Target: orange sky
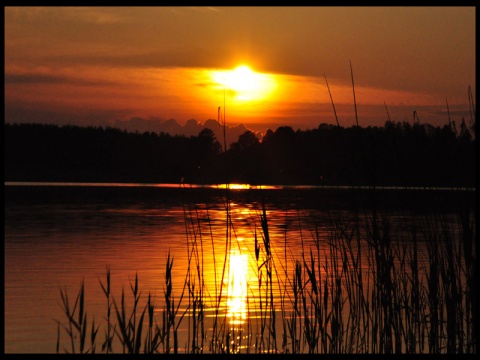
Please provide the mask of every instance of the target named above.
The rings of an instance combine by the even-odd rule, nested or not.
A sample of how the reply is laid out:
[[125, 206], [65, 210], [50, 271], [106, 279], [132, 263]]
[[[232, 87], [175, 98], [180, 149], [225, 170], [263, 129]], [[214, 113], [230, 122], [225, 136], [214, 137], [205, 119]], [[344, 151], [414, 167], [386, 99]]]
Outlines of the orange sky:
[[[452, 120], [470, 119], [468, 91], [470, 85], [475, 96], [475, 7], [122, 7], [5, 7], [5, 122], [46, 122], [64, 124], [103, 125], [136, 117], [165, 120], [175, 119], [182, 125], [191, 118], [203, 123], [208, 119], [217, 119], [217, 109], [225, 104], [227, 125], [242, 124], [259, 132], [285, 125], [300, 129], [315, 128], [321, 123], [336, 123], [324, 76], [328, 79], [340, 125], [349, 127], [355, 124], [350, 62], [353, 67], [359, 126], [382, 125], [387, 120], [386, 103], [392, 121], [411, 121], [415, 109], [421, 121], [441, 125], [448, 123], [446, 103], [447, 98]], [[242, 64], [248, 65], [258, 76], [250, 78], [247, 72], [238, 77], [247, 79], [242, 85], [218, 79], [233, 76], [228, 72]]]

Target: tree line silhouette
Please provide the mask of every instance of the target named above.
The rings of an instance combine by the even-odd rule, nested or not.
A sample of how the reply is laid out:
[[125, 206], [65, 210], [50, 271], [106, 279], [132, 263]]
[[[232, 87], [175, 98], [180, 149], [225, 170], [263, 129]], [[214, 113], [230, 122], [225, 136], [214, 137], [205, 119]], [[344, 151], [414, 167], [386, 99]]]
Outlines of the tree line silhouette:
[[42, 124], [5, 124], [5, 181], [127, 182], [150, 183], [186, 183], [209, 184], [236, 182], [253, 184], [379, 186], [420, 186], [475, 187], [475, 138], [462, 121], [459, 133], [451, 126], [436, 127], [426, 124], [387, 121], [383, 127], [363, 127], [355, 126], [348, 128], [321, 123], [316, 129], [295, 131], [289, 126], [278, 127], [275, 131], [269, 129], [261, 141], [250, 131], [246, 131], [225, 151], [211, 129], [205, 128], [196, 136], [185, 136], [151, 132], [129, 132], [115, 128], [46, 125]]

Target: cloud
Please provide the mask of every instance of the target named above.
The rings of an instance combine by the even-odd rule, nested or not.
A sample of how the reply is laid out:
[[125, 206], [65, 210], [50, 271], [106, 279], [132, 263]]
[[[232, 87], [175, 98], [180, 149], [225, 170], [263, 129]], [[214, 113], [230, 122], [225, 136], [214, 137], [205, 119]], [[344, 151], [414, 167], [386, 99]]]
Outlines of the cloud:
[[40, 84], [38, 83], [48, 84], [70, 83], [72, 79], [69, 79], [63, 76], [50, 75], [44, 74], [10, 74], [6, 73], [4, 78], [5, 84]]
[[126, 18], [124, 14], [112, 11], [111, 7], [104, 8], [96, 7], [80, 7], [76, 8], [73, 8], [73, 12], [69, 12], [71, 18], [75, 18], [83, 21], [87, 23], [90, 23], [102, 25], [108, 24], [108, 25], [117, 23], [124, 22]]
[[49, 6], [45, 7], [39, 6], [30, 7], [26, 6], [10, 6], [5, 8], [5, 13], [10, 23], [15, 23], [24, 25], [39, 23], [44, 23], [47, 18], [52, 27], [56, 24], [73, 24], [100, 25], [100, 26], [117, 24], [126, 22], [130, 20], [129, 12], [127, 8], [111, 7], [90, 7], [82, 6], [78, 7], [66, 6]]
[[216, 13], [221, 12], [221, 9], [217, 7], [207, 6], [203, 6], [199, 7], [190, 7], [188, 8], [196, 12], [203, 13]]
[[103, 80], [96, 80], [81, 78], [76, 78], [63, 75], [46, 74], [34, 73], [18, 74], [12, 73], [6, 73], [4, 78], [5, 84], [64, 84], [86, 86], [113, 85], [117, 84], [115, 82]]

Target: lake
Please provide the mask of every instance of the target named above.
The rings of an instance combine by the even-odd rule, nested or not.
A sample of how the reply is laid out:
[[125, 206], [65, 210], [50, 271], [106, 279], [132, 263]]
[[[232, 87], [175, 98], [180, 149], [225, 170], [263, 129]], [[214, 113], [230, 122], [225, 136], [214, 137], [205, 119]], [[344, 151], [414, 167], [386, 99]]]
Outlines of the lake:
[[[178, 352], [184, 352], [193, 344], [204, 352], [211, 351], [209, 340], [216, 331], [236, 335], [229, 346], [224, 343], [215, 345], [229, 352], [306, 352], [309, 347], [321, 352], [320, 346], [310, 344], [305, 331], [309, 316], [295, 316], [296, 297], [292, 297], [290, 288], [300, 289], [298, 299], [310, 299], [304, 308], [305, 314], [314, 311], [314, 299], [318, 291], [309, 270], [316, 269], [320, 286], [331, 286], [330, 291], [341, 291], [333, 285], [342, 282], [343, 295], [350, 291], [347, 274], [365, 279], [365, 286], [374, 290], [372, 275], [371, 235], [376, 213], [380, 223], [388, 218], [390, 239], [401, 247], [412, 242], [412, 227], [418, 235], [418, 255], [422, 278], [432, 250], [426, 242], [432, 229], [448, 229], [454, 248], [461, 252], [462, 224], [458, 214], [467, 209], [475, 219], [475, 189], [379, 189], [336, 187], [253, 187], [232, 185], [228, 187], [179, 184], [91, 184], [5, 183], [5, 353], [56, 353], [57, 323], [68, 324], [59, 290], [66, 291], [72, 305], [83, 282], [85, 287], [85, 303], [89, 327], [93, 318], [100, 327], [96, 350], [101, 353], [108, 303], [100, 285], [106, 283], [106, 272], [110, 269], [113, 296], [119, 305], [124, 290], [126, 303], [133, 303], [132, 289], [137, 275], [142, 297], [142, 308], [150, 292], [157, 305], [156, 314], [160, 323], [165, 304], [167, 258], [173, 258], [171, 280], [177, 314]], [[341, 352], [344, 345], [325, 340], [323, 351], [328, 348], [333, 352]], [[365, 340], [367, 345], [357, 344], [355, 349], [378, 349], [376, 339]], [[62, 327], [60, 352], [70, 349], [65, 331]], [[325, 307], [335, 313], [338, 298], [332, 295]], [[191, 333], [202, 309], [202, 332]], [[395, 253], [395, 261], [411, 259], [410, 246], [404, 254]], [[359, 306], [350, 296], [344, 308]], [[260, 329], [265, 337], [259, 340], [256, 329]], [[347, 244], [349, 253], [335, 243]], [[194, 307], [197, 297], [201, 300], [202, 307]], [[339, 339], [349, 335], [345, 329], [343, 334], [337, 333]], [[115, 352], [122, 352], [116, 339]], [[393, 280], [404, 280], [400, 275], [393, 275]], [[321, 315], [312, 313], [311, 319], [318, 319]], [[460, 289], [468, 289], [466, 279]], [[353, 256], [346, 266], [345, 257]], [[404, 260], [400, 268], [408, 268]]]

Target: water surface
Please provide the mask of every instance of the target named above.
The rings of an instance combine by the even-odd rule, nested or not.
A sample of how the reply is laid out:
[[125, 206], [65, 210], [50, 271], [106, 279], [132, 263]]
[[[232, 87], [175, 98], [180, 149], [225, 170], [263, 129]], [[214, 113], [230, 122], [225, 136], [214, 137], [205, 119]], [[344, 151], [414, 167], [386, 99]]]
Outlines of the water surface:
[[[331, 241], [332, 225], [337, 222], [348, 223], [361, 214], [370, 213], [371, 193], [365, 189], [294, 187], [224, 189], [215, 187], [178, 185], [112, 184], [5, 184], [5, 353], [52, 353], [56, 352], [57, 320], [66, 321], [61, 306], [60, 289], [66, 289], [73, 302], [81, 284], [85, 283], [87, 313], [101, 323], [106, 315], [106, 301], [99, 282], [105, 282], [106, 267], [111, 269], [113, 293], [119, 300], [123, 288], [127, 297], [131, 296], [130, 287], [137, 275], [144, 295], [151, 291], [161, 305], [165, 287], [165, 267], [168, 254], [174, 257], [173, 274], [174, 293], [181, 294], [190, 263], [202, 266], [208, 302], [214, 307], [221, 283], [234, 295], [221, 305], [226, 313], [237, 303], [235, 312], [228, 315], [242, 322], [245, 311], [245, 293], [240, 290], [246, 286], [250, 304], [257, 302], [258, 278], [258, 262], [255, 258], [255, 232], [258, 242], [262, 244], [261, 218], [263, 205], [268, 221], [271, 250], [277, 259], [275, 273], [281, 283], [287, 283], [286, 275], [294, 272], [295, 260], [302, 259], [306, 249], [315, 249], [315, 241]], [[474, 203], [474, 191], [379, 189], [375, 198], [376, 207], [386, 214], [398, 228], [407, 227], [412, 217], [436, 210], [455, 224], [458, 204]], [[235, 284], [228, 271], [222, 275], [223, 263], [229, 263], [236, 260], [235, 267], [248, 269]], [[227, 209], [231, 217], [227, 231]], [[255, 308], [251, 304], [250, 316], [255, 314]], [[235, 259], [229, 255], [240, 255]]]

